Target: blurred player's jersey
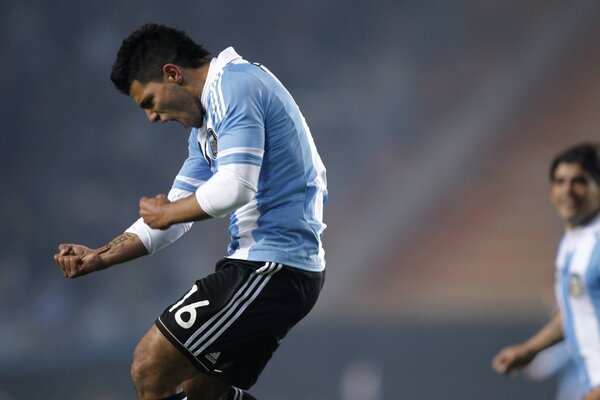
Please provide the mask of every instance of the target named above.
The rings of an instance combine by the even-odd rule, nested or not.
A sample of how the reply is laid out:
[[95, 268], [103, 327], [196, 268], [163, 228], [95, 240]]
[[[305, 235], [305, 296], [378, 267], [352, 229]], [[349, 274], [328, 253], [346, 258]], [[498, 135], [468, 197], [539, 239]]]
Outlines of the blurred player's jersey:
[[600, 384], [600, 216], [597, 216], [593, 221], [586, 225], [567, 232], [561, 241], [557, 257], [556, 284], [556, 291], [563, 318], [563, 326], [567, 343], [578, 370], [583, 387], [585, 391]]
[[321, 271], [325, 268], [322, 234], [326, 226], [323, 222], [323, 206], [327, 196], [325, 168], [318, 154], [309, 129], [298, 107], [284, 86], [263, 66], [245, 61], [230, 46], [211, 62], [201, 100], [206, 113], [202, 128], [192, 130], [189, 140], [189, 155], [175, 180], [173, 188], [193, 192], [221, 168], [237, 171], [243, 177], [254, 171], [258, 176], [255, 199], [230, 214], [229, 232], [231, 237], [228, 253], [228, 258], [256, 261], [271, 261], [310, 271]]

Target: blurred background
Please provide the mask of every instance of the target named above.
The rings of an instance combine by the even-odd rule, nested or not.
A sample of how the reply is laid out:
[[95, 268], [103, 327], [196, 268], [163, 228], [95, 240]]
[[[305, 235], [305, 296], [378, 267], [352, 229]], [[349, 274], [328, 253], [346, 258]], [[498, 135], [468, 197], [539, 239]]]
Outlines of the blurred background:
[[490, 359], [500, 347], [527, 338], [555, 312], [553, 289], [554, 254], [563, 229], [547, 198], [547, 168], [553, 154], [576, 142], [600, 140], [600, 50], [600, 2], [547, 0], [375, 1], [176, 1], [105, 0], [101, 2], [2, 0], [1, 105], [5, 118], [0, 139], [1, 162], [0, 335], [0, 399], [70, 399], [115, 400], [135, 398], [128, 371], [133, 348], [159, 313], [190, 288], [191, 282], [211, 272], [227, 246], [226, 220], [200, 222], [181, 240], [156, 255], [76, 280], [66, 280], [52, 260], [59, 242], [76, 242], [99, 248], [136, 220], [138, 197], [167, 192], [187, 152], [188, 132], [176, 125], [152, 126], [131, 100], [115, 91], [108, 76], [121, 40], [145, 22], [159, 22], [183, 29], [215, 55], [230, 44], [248, 60], [264, 63], [290, 89], [307, 120], [328, 171], [329, 201], [325, 209], [328, 280], [314, 312], [290, 333], [252, 391], [260, 400], [553, 399], [558, 388], [558, 356], [511, 380], [491, 371]]

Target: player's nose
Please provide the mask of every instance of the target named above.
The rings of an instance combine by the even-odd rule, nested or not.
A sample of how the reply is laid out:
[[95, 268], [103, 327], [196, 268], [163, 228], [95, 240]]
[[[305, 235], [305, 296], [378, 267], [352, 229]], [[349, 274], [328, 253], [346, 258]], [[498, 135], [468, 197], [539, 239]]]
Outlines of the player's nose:
[[158, 113], [150, 110], [145, 110], [146, 115], [150, 122], [153, 123], [160, 121], [160, 117]]

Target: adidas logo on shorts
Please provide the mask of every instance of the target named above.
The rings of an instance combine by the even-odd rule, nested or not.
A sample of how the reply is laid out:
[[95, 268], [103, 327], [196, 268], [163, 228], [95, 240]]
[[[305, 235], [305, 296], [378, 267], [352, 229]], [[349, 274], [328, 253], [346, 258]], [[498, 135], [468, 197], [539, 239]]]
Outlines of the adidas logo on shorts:
[[221, 353], [219, 352], [212, 352], [214, 353], [209, 353], [205, 355], [205, 358], [213, 364], [217, 364], [216, 363]]

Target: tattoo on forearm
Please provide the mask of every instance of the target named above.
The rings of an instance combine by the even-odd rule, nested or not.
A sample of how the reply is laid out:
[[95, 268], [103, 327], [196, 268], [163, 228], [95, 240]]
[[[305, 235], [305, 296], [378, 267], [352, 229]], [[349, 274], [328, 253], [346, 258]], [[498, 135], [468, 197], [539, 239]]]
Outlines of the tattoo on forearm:
[[135, 235], [130, 233], [123, 233], [125, 234], [119, 236], [111, 241], [108, 245], [110, 249], [110, 254], [114, 254], [117, 248], [121, 248], [125, 246], [125, 242], [135, 240]]
[[96, 254], [101, 254], [106, 252], [110, 250], [111, 249], [111, 245], [106, 245], [100, 248], [95, 251]]

